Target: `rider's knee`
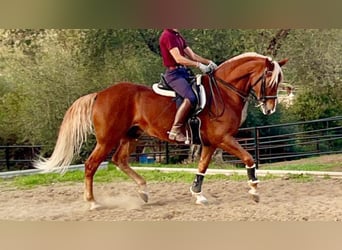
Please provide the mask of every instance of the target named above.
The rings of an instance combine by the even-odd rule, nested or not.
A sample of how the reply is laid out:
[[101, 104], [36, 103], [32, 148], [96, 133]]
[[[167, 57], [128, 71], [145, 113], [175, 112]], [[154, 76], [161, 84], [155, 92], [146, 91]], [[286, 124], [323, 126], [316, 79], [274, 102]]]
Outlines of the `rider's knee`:
[[192, 107], [196, 107], [197, 103], [197, 99], [196, 96], [189, 96], [189, 98], [188, 98], [190, 102]]

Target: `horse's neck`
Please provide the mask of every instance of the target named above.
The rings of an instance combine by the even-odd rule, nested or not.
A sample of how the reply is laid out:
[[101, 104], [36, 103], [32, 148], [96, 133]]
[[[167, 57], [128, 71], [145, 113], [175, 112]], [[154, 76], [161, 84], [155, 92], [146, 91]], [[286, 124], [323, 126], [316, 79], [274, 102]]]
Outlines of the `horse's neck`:
[[[241, 106], [241, 110], [249, 94], [248, 77], [247, 75], [243, 77], [236, 79], [229, 80], [232, 78], [230, 78], [225, 75], [215, 75], [218, 86], [221, 92], [226, 94], [236, 105]], [[225, 82], [223, 82], [217, 79], [220, 79]]]
[[[240, 125], [245, 121], [247, 117], [248, 103], [247, 99], [250, 91], [251, 86], [252, 72], [256, 73], [262, 70], [263, 66], [264, 58], [259, 56], [251, 58], [249, 53], [248, 56], [242, 56], [232, 60], [229, 60], [222, 64], [216, 71], [214, 76], [224, 81], [223, 82], [217, 81], [220, 90], [226, 97], [228, 99], [224, 101], [225, 105], [229, 105], [240, 117]], [[228, 85], [232, 86], [234, 88], [230, 88]]]
[[[224, 110], [229, 110], [233, 111], [238, 115], [241, 117], [241, 124], [246, 118], [247, 114], [247, 110], [248, 104], [247, 100], [243, 98], [228, 87], [224, 84], [217, 80], [215, 81], [217, 85], [219, 91], [216, 90], [214, 86], [209, 86], [210, 84], [214, 84], [214, 80], [213, 82], [208, 76], [206, 83], [208, 85], [204, 87], [207, 89], [207, 96], [211, 96], [210, 109], [211, 110], [217, 110], [215, 109]], [[229, 106], [229, 109], [224, 108]], [[214, 91], [214, 93], [212, 93], [212, 88]], [[222, 103], [220, 103], [222, 97]], [[214, 106], [217, 105], [219, 106]]]
[[[228, 70], [222, 69], [216, 72], [214, 76], [218, 79], [222, 79], [225, 83], [220, 82], [222, 85], [229, 85], [236, 89], [239, 93], [244, 95], [248, 95], [249, 87], [250, 89], [249, 84], [250, 70], [242, 66], [238, 68], [226, 69]], [[243, 74], [240, 73], [243, 72], [247, 72]], [[223, 87], [227, 88], [227, 86]]]

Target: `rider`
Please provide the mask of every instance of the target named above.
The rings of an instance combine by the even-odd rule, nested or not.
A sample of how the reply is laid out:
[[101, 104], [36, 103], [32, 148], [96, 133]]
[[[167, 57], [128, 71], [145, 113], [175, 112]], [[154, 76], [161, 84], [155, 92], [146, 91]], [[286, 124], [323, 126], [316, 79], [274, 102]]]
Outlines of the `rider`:
[[182, 35], [179, 33], [178, 29], [164, 29], [159, 39], [160, 50], [164, 65], [166, 68], [165, 78], [169, 86], [179, 95], [183, 98], [183, 102], [179, 107], [175, 116], [171, 131], [169, 131], [169, 139], [181, 142], [185, 142], [186, 138], [181, 131], [181, 128], [185, 122], [188, 115], [192, 107], [196, 106], [197, 99], [192, 89], [187, 80], [190, 76], [186, 66], [198, 67], [203, 73], [209, 73], [218, 66], [212, 61], [202, 57], [193, 52]]

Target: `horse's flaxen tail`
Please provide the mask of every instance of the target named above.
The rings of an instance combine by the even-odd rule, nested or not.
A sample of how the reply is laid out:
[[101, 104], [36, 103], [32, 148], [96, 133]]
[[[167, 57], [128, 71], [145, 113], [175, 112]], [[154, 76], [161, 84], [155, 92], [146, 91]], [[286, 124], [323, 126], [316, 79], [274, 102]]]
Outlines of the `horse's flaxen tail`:
[[38, 161], [35, 162], [34, 167], [48, 172], [55, 171], [64, 173], [68, 168], [74, 157], [74, 155], [79, 154], [82, 145], [87, 139], [87, 135], [93, 132], [93, 127], [92, 114], [93, 106], [97, 93], [93, 93], [81, 97], [72, 104], [66, 112], [60, 128], [57, 141], [53, 152], [50, 158], [45, 158], [41, 157]]

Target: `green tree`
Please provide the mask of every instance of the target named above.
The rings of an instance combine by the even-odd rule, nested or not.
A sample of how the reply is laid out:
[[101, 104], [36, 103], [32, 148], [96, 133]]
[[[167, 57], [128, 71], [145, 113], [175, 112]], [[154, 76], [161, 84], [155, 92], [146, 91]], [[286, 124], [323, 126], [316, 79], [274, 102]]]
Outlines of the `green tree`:
[[342, 30], [329, 29], [323, 30], [303, 30], [301, 29], [292, 31], [284, 42], [284, 47], [281, 52], [282, 55], [286, 55], [291, 59], [286, 67], [286, 78], [297, 88], [297, 96], [294, 104], [289, 111], [291, 119], [296, 120], [308, 120], [328, 117], [342, 114], [342, 85], [341, 81], [342, 65], [342, 60], [340, 55], [342, 54], [342, 46], [341, 42], [342, 34]]
[[[85, 94], [101, 90], [116, 82], [127, 81], [148, 85], [160, 80], [159, 76], [164, 70], [161, 60], [158, 42], [162, 29], [83, 29], [79, 30], [31, 29], [9, 29], [0, 31], [0, 136], [3, 142], [20, 143], [35, 143], [48, 145], [47, 150], [51, 150], [55, 142], [58, 129], [67, 108], [79, 97]], [[341, 115], [342, 86], [340, 77], [341, 73], [342, 31], [334, 29], [316, 30], [259, 29], [255, 30], [227, 29], [185, 29], [181, 31], [187, 39], [191, 47], [198, 53], [219, 63], [244, 52], [253, 51], [272, 57], [277, 60], [287, 57], [291, 59], [284, 68], [285, 80], [296, 87], [296, 99], [294, 105], [287, 109], [279, 105], [276, 114], [265, 118], [252, 102], [249, 107], [249, 115], [244, 126], [258, 126], [282, 122], [314, 119], [337, 115]]]

